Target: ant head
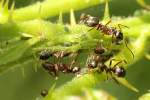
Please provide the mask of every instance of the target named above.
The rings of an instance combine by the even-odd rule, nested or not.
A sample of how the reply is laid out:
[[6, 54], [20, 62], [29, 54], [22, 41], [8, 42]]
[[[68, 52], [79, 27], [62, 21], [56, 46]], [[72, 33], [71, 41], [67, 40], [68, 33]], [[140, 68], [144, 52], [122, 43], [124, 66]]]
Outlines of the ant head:
[[47, 60], [51, 55], [49, 51], [45, 50], [43, 51], [41, 51], [39, 55], [40, 56], [39, 59], [43, 60]]
[[86, 20], [85, 24], [90, 27], [94, 27], [99, 24], [99, 19], [97, 17], [89, 16], [91, 15], [87, 16], [87, 20]]
[[80, 71], [80, 67], [74, 67], [72, 70], [73, 73], [76, 73]]
[[88, 16], [84, 13], [82, 13], [80, 17], [80, 20], [85, 20]]
[[48, 95], [48, 90], [44, 89], [42, 90], [41, 91], [41, 96], [44, 97], [47, 95]]
[[90, 15], [87, 15], [83, 13], [82, 13], [80, 17], [80, 22], [78, 23], [81, 23], [85, 24], [89, 16]]
[[97, 62], [94, 60], [92, 60], [88, 65], [89, 68], [96, 68], [97, 66]]
[[115, 67], [114, 71], [117, 76], [120, 77], [125, 77], [126, 74], [126, 70], [122, 67]]
[[116, 37], [115, 43], [117, 44], [121, 44], [120, 43], [123, 39], [123, 33], [121, 31], [118, 31], [118, 33], [117, 31], [115, 35]]

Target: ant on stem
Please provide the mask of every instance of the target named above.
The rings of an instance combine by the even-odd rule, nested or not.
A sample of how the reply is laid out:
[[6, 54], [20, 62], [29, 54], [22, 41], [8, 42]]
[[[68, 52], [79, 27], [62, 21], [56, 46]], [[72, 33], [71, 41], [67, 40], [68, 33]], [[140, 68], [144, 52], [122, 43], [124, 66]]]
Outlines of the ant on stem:
[[[104, 25], [101, 23], [100, 22], [98, 18], [96, 17], [92, 17], [94, 16], [82, 14], [80, 18], [80, 23], [82, 23], [90, 27], [94, 27], [89, 30], [90, 31], [95, 28], [100, 31], [105, 35], [111, 35], [112, 37], [112, 43], [119, 44], [120, 44], [123, 39], [124, 35], [123, 37], [123, 34], [121, 30], [121, 26], [123, 26], [127, 28], [129, 27], [119, 24], [118, 23], [119, 30], [115, 29], [117, 28], [112, 27], [108, 27], [108, 24], [111, 23], [111, 20], [109, 21]], [[127, 43], [127, 42], [124, 38], [125, 44], [126, 46], [131, 53], [133, 57], [134, 60], [134, 54], [128, 46]]]
[[[95, 50], [94, 48], [94, 53], [87, 63], [88, 69], [91, 70], [89, 69], [93, 69], [97, 68], [99, 70], [97, 71], [104, 72], [105, 72], [107, 76], [107, 80], [108, 79], [108, 75], [111, 75], [112, 79], [116, 81], [115, 82], [119, 83], [116, 78], [115, 76], [120, 77], [125, 77], [126, 73], [126, 70], [121, 66], [117, 66], [121, 63], [125, 63], [125, 64], [127, 63], [126, 60], [117, 60], [115, 61], [120, 61], [118, 62], [114, 65], [112, 67], [112, 61], [113, 61], [116, 59], [111, 59], [112, 56], [113, 58], [113, 54], [111, 53], [105, 54], [106, 49], [100, 45], [101, 46], [96, 46]], [[105, 63], [107, 61], [110, 60], [109, 65], [108, 67]]]

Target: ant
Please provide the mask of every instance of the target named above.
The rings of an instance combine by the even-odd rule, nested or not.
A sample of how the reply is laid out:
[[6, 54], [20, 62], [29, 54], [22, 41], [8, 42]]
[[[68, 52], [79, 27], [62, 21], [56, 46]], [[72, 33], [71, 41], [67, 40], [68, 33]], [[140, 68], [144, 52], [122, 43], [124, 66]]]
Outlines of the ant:
[[[101, 61], [103, 62], [96, 60], [98, 59], [92, 59], [91, 62], [88, 63], [88, 67], [89, 69], [93, 69], [98, 68], [98, 70], [102, 72], [106, 72], [107, 75], [110, 74], [113, 80], [114, 79], [118, 84], [118, 82], [113, 75], [113, 74], [117, 76], [118, 77], [125, 77], [126, 73], [126, 71], [122, 66], [118, 66], [119, 64], [125, 62], [123, 63], [128, 63], [124, 60], [120, 61], [115, 64], [115, 65], [111, 67], [112, 63], [113, 60], [114, 60], [116, 59], [112, 59], [111, 58], [110, 63], [108, 67], [105, 63], [106, 62]], [[107, 78], [108, 80], [108, 75]]]
[[42, 97], [44, 97], [48, 95], [48, 90], [44, 89], [40, 91], [42, 92], [40, 93]]
[[48, 71], [48, 73], [52, 75], [53, 76], [57, 77], [59, 72], [59, 71], [65, 73], [69, 73], [78, 74], [80, 70], [80, 67], [76, 66], [77, 67], [73, 67], [71, 66], [75, 63], [74, 60], [73, 60], [70, 65], [69, 65], [62, 63], [58, 63], [52, 64], [54, 63], [46, 62], [42, 63], [43, 68]]
[[[91, 58], [87, 65], [89, 69], [93, 69], [98, 68], [98, 70], [100, 70], [102, 72], [106, 72], [107, 75], [110, 74], [113, 80], [114, 79], [118, 84], [118, 82], [114, 76], [112, 75], [114, 74], [118, 77], [125, 77], [126, 73], [126, 71], [122, 66], [118, 66], [119, 64], [125, 62], [123, 63], [127, 63], [126, 60], [122, 60], [118, 62], [112, 67], [111, 68], [112, 62], [113, 61], [116, 59], [112, 59], [110, 58], [114, 56], [113, 55], [112, 53], [106, 54], [108, 55], [104, 54], [105, 52], [105, 48], [101, 47], [103, 46], [98, 46], [94, 49], [94, 53], [95, 53]], [[110, 59], [111, 59], [108, 67], [107, 65], [106, 67], [105, 62], [109, 60]], [[104, 52], [99, 52], [102, 51]], [[108, 80], [108, 75], [107, 78]]]
[[111, 58], [109, 65], [110, 66], [107, 66], [102, 62], [98, 64], [99, 69], [103, 72], [106, 71], [104, 72], [109, 73], [112, 77], [112, 74], [114, 74], [118, 77], [125, 77], [126, 73], [126, 71], [122, 66], [118, 66], [119, 64], [124, 62], [126, 64], [127, 63], [126, 60], [122, 60], [118, 62], [112, 67], [111, 68], [112, 62], [112, 61], [116, 59], [112, 59]]
[[106, 48], [103, 47], [101, 43], [99, 47], [99, 45], [96, 46], [96, 48], [94, 48], [94, 56], [93, 54], [88, 63], [88, 65], [87, 63], [89, 69], [91, 69], [92, 67], [92, 69], [97, 67], [98, 63], [101, 62], [105, 63], [107, 61], [112, 57], [113, 57], [113, 53], [111, 52], [107, 52], [106, 54]]
[[[101, 31], [103, 34], [107, 35], [111, 35], [112, 37], [112, 43], [119, 44], [120, 44], [123, 39], [123, 33], [121, 31], [121, 26], [123, 26], [127, 28], [129, 27], [119, 24], [118, 23], [119, 30], [117, 30], [117, 29], [113, 27], [109, 27], [107, 26], [111, 21], [112, 20], [108, 21], [104, 26], [102, 23], [101, 24], [98, 18], [96, 17], [92, 17], [94, 16], [82, 14], [80, 18], [80, 23], [82, 23], [90, 27], [94, 27], [93, 28], [89, 30], [89, 31], [95, 28], [96, 26], [96, 29]], [[128, 49], [132, 54], [134, 60], [134, 54], [133, 53], [127, 45], [127, 43], [125, 39], [125, 44]]]
[[[44, 62], [42, 62], [42, 67], [47, 71], [48, 71], [49, 74], [56, 77], [57, 78], [59, 72], [68, 73], [78, 74], [80, 70], [80, 66], [79, 68], [78, 66], [72, 67], [75, 63], [77, 59], [78, 53], [82, 50], [79, 50], [76, 52], [60, 51], [51, 52], [47, 50], [44, 50], [40, 52], [40, 57], [38, 57], [42, 60], [44, 60]], [[66, 57], [71, 55], [76, 57], [75, 58], [73, 61], [72, 60], [70, 64], [61, 63], [60, 60], [61, 58]], [[57, 61], [59, 62], [55, 63], [56, 62], [52, 63], [49, 61], [47, 60], [51, 57], [55, 57], [59, 60]]]
[[[123, 32], [122, 34], [120, 26], [122, 24], [118, 24], [118, 25], [120, 29], [120, 30], [116, 30], [116, 28], [106, 26], [111, 22], [111, 20], [109, 21], [104, 25], [101, 23], [100, 22], [98, 18], [96, 17], [95, 17], [88, 15], [82, 14], [80, 18], [80, 23], [84, 23], [86, 25], [90, 27], [94, 27], [93, 28], [89, 30], [89, 31], [96, 27], [97, 29], [98, 30], [99, 30], [105, 34], [106, 35], [112, 35], [112, 42], [114, 43], [115, 41], [116, 44], [120, 44], [120, 41], [123, 40]], [[127, 27], [126, 25], [125, 27]]]

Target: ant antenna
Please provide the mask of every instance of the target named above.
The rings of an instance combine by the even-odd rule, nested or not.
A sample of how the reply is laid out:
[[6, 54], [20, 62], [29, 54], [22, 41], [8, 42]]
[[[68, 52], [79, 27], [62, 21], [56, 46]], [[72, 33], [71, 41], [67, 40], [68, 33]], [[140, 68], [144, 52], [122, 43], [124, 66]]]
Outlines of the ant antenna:
[[[124, 41], [127, 48], [131, 53], [134, 60], [134, 54], [130, 48], [129, 48], [127, 44], [127, 40], [125, 38]], [[130, 27], [120, 24], [118, 24], [118, 26], [121, 32], [121, 26], [126, 27], [124, 28], [128, 28]]]
[[127, 40], [124, 39], [125, 44], [127, 48], [131, 53], [134, 60], [134, 54], [130, 48], [129, 48], [127, 44]]

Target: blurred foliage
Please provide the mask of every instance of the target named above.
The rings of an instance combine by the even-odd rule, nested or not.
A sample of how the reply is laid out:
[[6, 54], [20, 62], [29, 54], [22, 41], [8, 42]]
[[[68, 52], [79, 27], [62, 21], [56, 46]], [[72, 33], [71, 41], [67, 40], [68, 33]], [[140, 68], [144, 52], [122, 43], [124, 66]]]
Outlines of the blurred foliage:
[[141, 100], [150, 100], [150, 93], [147, 93], [143, 95], [138, 99]]
[[[50, 88], [55, 81], [52, 77], [50, 77], [48, 73], [45, 73], [44, 69], [38, 68], [37, 73], [35, 70], [32, 66], [37, 66], [32, 64], [34, 63], [29, 63], [24, 65], [25, 66], [26, 66], [24, 70], [25, 75], [22, 75], [22, 69], [14, 69], [0, 76], [0, 96], [1, 100], [35, 100], [40, 93], [41, 89], [46, 88]], [[126, 78], [133, 84], [138, 88], [140, 89], [140, 93], [135, 93], [131, 91], [124, 87], [120, 86], [117, 84], [113, 82], [109, 81], [97, 86], [96, 88], [98, 89], [102, 89], [106, 91], [110, 94], [119, 99], [120, 100], [130, 100], [137, 99], [143, 94], [150, 88], [150, 78], [149, 80], [150, 72], [149, 74], [150, 66], [150, 61], [144, 58], [141, 59], [141, 60], [137, 62], [127, 69], [127, 74]], [[132, 16], [136, 10], [143, 9], [137, 4], [136, 0], [112, 0], [110, 3], [110, 10], [111, 14], [109, 15], [120, 16]], [[98, 6], [90, 7], [90, 8], [75, 12], [77, 17], [75, 18], [79, 19], [80, 14], [84, 12], [95, 16], [100, 16], [102, 19], [104, 10], [104, 5], [96, 5]], [[17, 9], [18, 8], [32, 4], [37, 1], [41, 1], [39, 0], [15, 0], [16, 4]], [[60, 75], [60, 76], [56, 83], [56, 87], [62, 84], [63, 84], [69, 80], [71, 80], [72, 76], [64, 75]], [[65, 21], [67, 22], [69, 21], [68, 14], [65, 14]], [[56, 22], [56, 17], [52, 18], [48, 19]], [[145, 1], [150, 4], [149, 0]], [[142, 100], [149, 100], [147, 99], [139, 99]]]

